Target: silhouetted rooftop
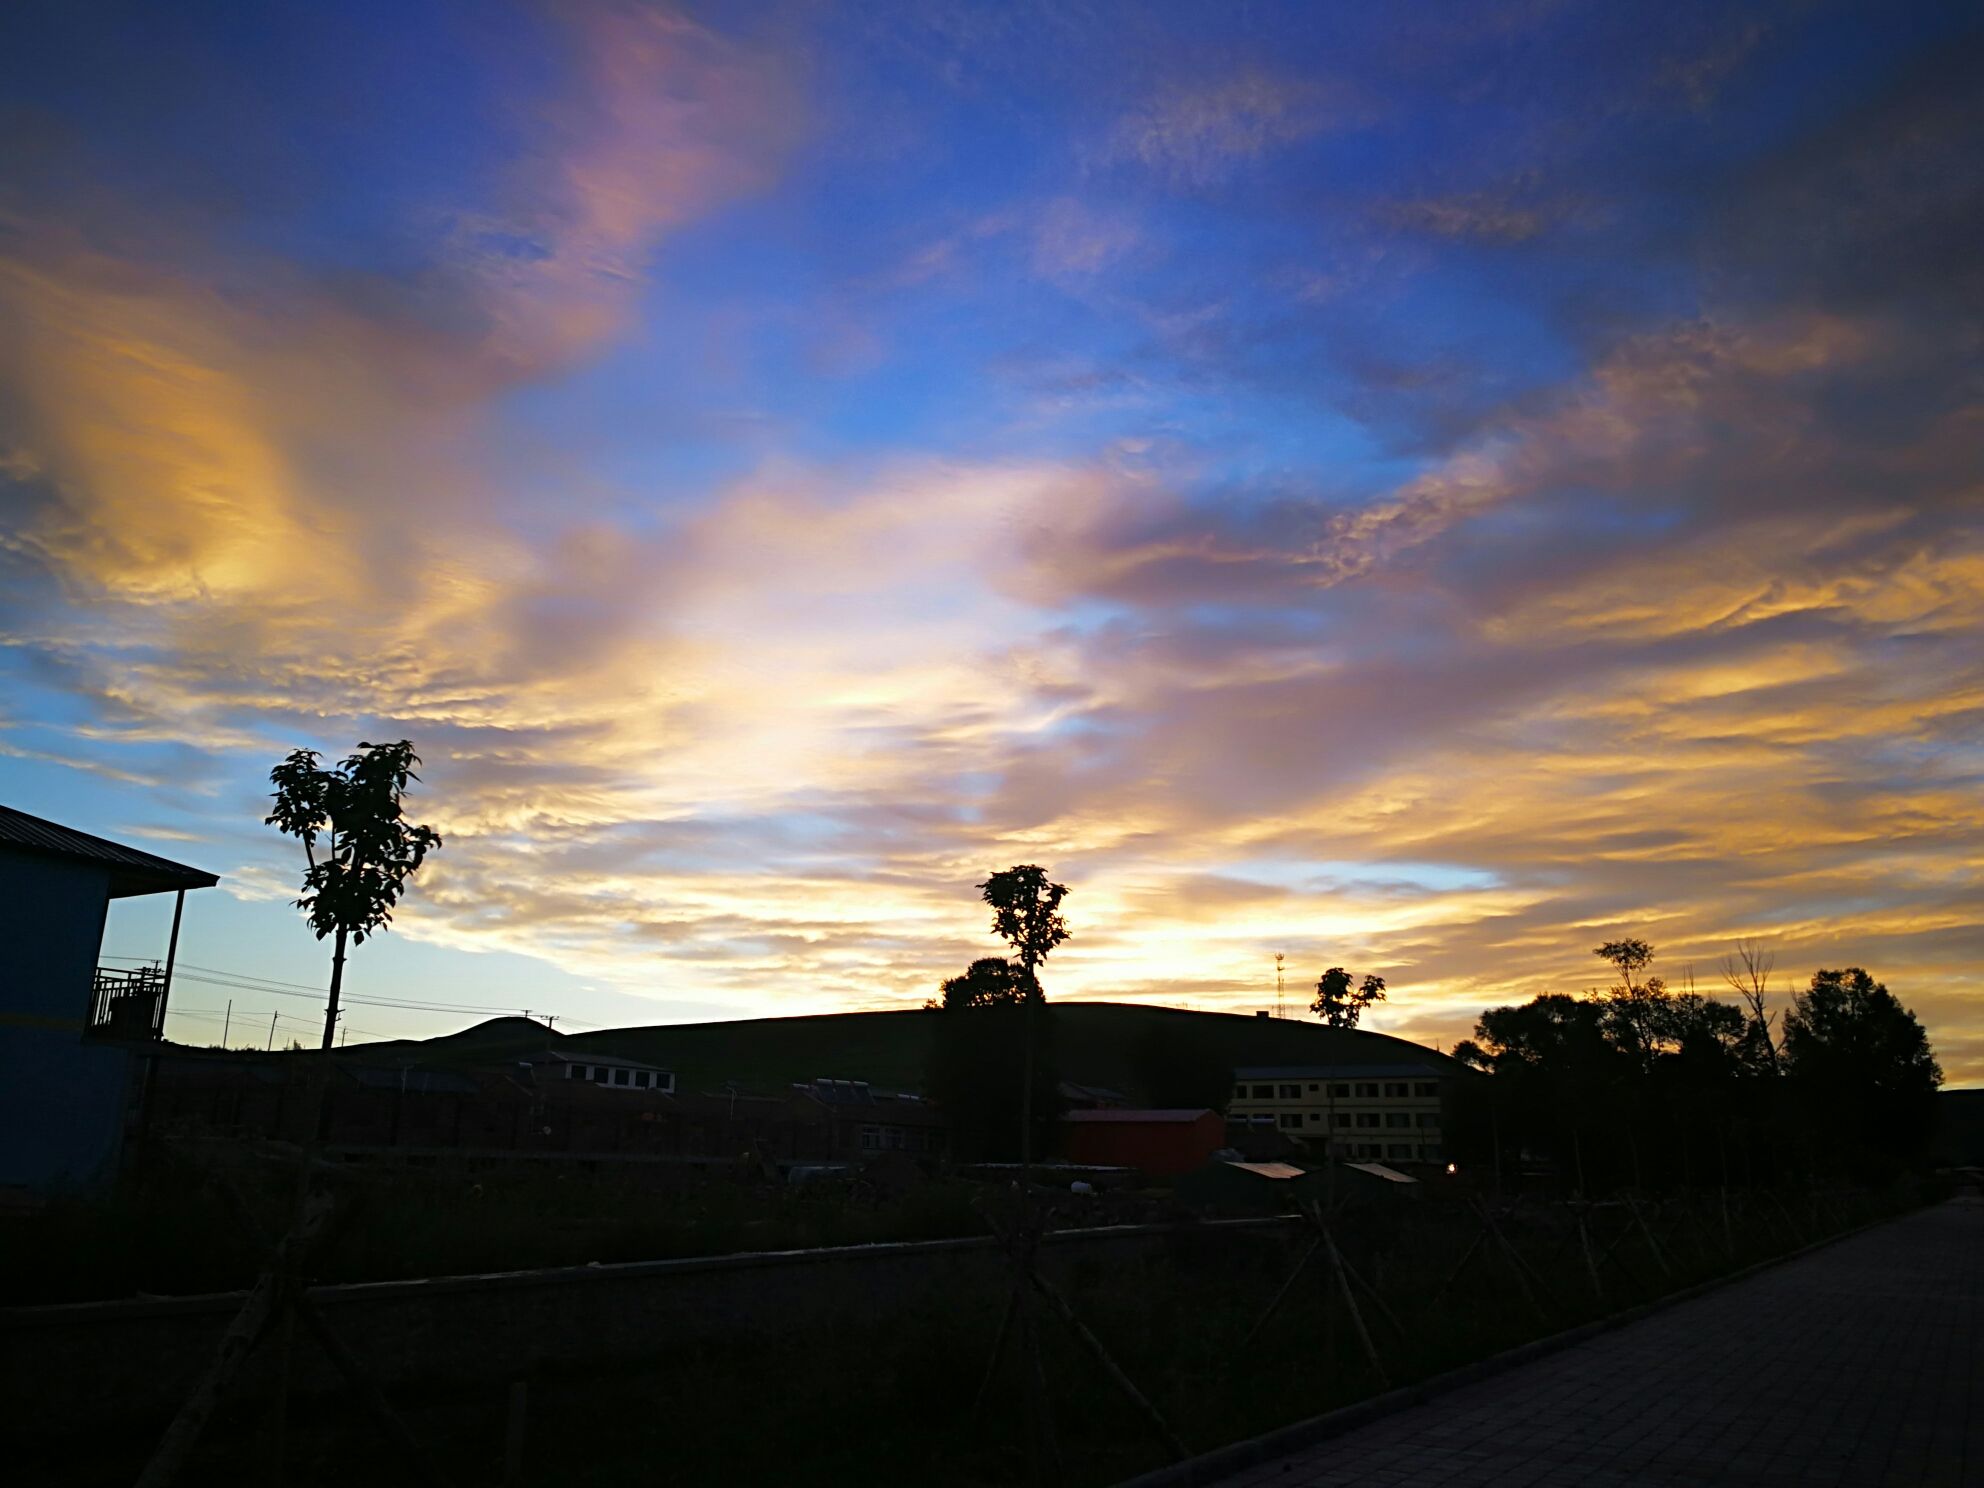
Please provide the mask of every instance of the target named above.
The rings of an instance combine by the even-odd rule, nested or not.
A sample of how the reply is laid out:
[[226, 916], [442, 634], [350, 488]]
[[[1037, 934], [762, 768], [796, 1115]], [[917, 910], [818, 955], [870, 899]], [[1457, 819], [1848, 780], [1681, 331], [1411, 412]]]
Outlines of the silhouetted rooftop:
[[1289, 1079], [1294, 1080], [1367, 1080], [1393, 1078], [1438, 1078], [1450, 1072], [1430, 1062], [1424, 1064], [1357, 1064], [1247, 1066], [1235, 1068], [1233, 1072], [1236, 1081]]
[[0, 847], [107, 867], [111, 870], [110, 898], [215, 886], [219, 876], [0, 805]]

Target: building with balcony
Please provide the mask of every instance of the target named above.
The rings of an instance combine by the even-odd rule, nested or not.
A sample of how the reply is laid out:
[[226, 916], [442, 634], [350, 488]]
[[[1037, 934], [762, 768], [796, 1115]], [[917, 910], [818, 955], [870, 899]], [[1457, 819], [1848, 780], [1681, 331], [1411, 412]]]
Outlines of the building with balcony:
[[1349, 1160], [1426, 1163], [1443, 1161], [1448, 1086], [1454, 1075], [1429, 1058], [1426, 1063], [1237, 1067], [1229, 1116], [1272, 1120], [1280, 1131], [1305, 1143], [1313, 1153]]
[[[36, 1196], [98, 1184], [115, 1173], [127, 1115], [163, 1028], [184, 893], [218, 883], [214, 875], [0, 805], [0, 1194]], [[109, 901], [160, 892], [176, 895], [170, 940], [159, 966], [114, 970], [98, 966]]]

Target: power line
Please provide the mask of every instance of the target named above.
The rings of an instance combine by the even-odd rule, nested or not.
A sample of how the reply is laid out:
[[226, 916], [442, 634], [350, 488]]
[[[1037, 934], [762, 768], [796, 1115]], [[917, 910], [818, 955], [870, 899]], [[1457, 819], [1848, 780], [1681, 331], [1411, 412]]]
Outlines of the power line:
[[[182, 1016], [205, 1021], [224, 1021], [227, 1015], [221, 1010], [189, 1008], [174, 1006], [167, 1009], [167, 1017]], [[271, 1016], [278, 1022], [285, 1021], [315, 1030], [319, 1025], [314, 1020], [282, 1015], [278, 1011]], [[363, 1037], [390, 1040], [400, 1036], [341, 1024], [353, 1032], [359, 1032]]]
[[[309, 985], [180, 961], [174, 968], [174, 977], [213, 986], [326, 1002], [329, 990]], [[584, 1027], [605, 1026], [514, 1007], [468, 1004], [436, 999], [406, 999], [347, 992], [340, 997], [345, 1004], [434, 1013], [466, 1012], [499, 1015], [522, 1013], [525, 1017], [546, 1017]], [[155, 963], [157, 958], [107, 954], [103, 960]]]
[[[292, 990], [288, 986], [265, 984], [229, 973], [216, 975], [183, 967], [175, 969], [175, 978], [216, 986], [309, 1000], [321, 1003], [327, 1000], [328, 992]], [[348, 993], [340, 999], [351, 1004], [431, 1012], [478, 1012], [492, 1015], [519, 1012], [517, 1008], [486, 1005], [474, 1005], [443, 1001], [403, 999]]]

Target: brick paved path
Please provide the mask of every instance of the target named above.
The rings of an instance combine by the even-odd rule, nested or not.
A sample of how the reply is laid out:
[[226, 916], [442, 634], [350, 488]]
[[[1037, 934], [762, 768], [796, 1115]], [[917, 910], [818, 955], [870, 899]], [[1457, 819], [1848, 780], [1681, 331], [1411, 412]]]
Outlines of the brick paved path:
[[1364, 1488], [1368, 1485], [1688, 1485], [1984, 1485], [1984, 1200], [1966, 1197], [1888, 1224], [1528, 1365], [1223, 1481], [1219, 1488]]

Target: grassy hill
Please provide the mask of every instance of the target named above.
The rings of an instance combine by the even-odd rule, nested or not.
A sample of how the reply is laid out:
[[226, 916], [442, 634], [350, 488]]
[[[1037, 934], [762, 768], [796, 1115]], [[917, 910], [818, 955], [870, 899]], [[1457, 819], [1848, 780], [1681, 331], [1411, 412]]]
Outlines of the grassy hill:
[[[521, 1018], [496, 1019], [439, 1039], [358, 1046], [345, 1051], [346, 1057], [404, 1059], [443, 1064], [478, 1063], [555, 1048], [566, 1054], [593, 1052], [649, 1061], [674, 1069], [682, 1090], [713, 1089], [730, 1080], [745, 1088], [772, 1088], [817, 1077], [860, 1079], [882, 1086], [920, 1086], [941, 1013], [905, 1010], [640, 1027], [561, 1035]], [[1445, 1067], [1451, 1061], [1423, 1046], [1376, 1033], [1328, 1028], [1318, 1024], [1129, 1004], [1067, 1002], [1049, 1005], [1062, 1077], [1137, 1095], [1136, 1052], [1152, 1028], [1182, 1030], [1226, 1065], [1426, 1063]]]

